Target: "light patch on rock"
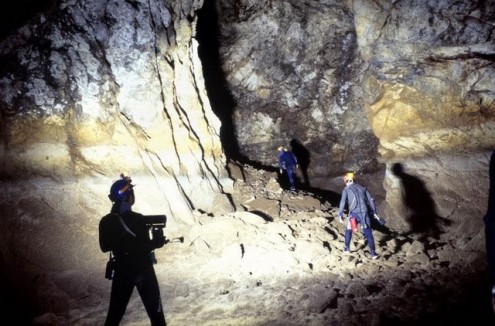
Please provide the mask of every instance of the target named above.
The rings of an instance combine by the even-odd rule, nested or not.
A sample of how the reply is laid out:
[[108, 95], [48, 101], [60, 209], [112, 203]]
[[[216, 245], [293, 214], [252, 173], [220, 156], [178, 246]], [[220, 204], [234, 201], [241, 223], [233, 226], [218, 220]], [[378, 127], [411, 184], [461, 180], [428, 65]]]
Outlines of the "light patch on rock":
[[311, 116], [313, 120], [318, 121], [322, 121], [324, 116], [322, 111], [318, 107], [314, 107], [311, 111]]

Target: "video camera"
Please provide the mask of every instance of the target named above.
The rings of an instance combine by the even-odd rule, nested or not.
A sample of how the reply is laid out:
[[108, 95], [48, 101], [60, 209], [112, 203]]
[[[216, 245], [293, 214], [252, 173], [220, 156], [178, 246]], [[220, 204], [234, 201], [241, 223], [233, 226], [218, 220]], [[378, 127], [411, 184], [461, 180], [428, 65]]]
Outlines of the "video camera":
[[152, 237], [153, 240], [166, 242], [164, 235], [163, 229], [166, 227], [166, 221], [167, 219], [165, 215], [144, 215], [143, 217], [145, 221], [145, 225], [150, 229]]
[[142, 217], [146, 220], [145, 221], [146, 226], [150, 228], [152, 235], [152, 239], [159, 239], [164, 238], [164, 244], [177, 242], [184, 243], [184, 237], [180, 237], [169, 240], [164, 237], [163, 230], [166, 226], [167, 218], [165, 215], [146, 215]]
[[142, 217], [144, 217], [146, 226], [147, 226], [152, 229], [159, 228], [165, 228], [166, 226], [167, 217], [164, 215], [146, 215]]

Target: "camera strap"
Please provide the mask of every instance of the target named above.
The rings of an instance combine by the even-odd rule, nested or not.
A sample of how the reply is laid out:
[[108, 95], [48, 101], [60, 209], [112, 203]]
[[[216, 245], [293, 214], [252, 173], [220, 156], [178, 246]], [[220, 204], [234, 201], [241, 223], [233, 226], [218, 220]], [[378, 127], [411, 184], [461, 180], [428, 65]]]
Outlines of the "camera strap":
[[119, 220], [124, 229], [130, 234], [135, 237], [136, 237], [135, 233], [132, 232], [125, 223], [122, 218], [119, 214], [115, 214], [118, 215]]

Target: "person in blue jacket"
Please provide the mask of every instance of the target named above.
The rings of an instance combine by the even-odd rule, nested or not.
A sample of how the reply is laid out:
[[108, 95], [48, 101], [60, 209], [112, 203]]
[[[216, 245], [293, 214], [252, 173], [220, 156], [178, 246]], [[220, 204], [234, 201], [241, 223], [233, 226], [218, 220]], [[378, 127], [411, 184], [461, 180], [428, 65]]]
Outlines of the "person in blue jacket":
[[357, 226], [358, 224], [367, 240], [372, 260], [373, 259], [377, 259], [378, 256], [375, 250], [375, 243], [371, 228], [370, 214], [377, 218], [378, 218], [376, 214], [376, 205], [374, 199], [368, 190], [363, 186], [354, 182], [355, 180], [355, 175], [353, 172], [349, 172], [344, 175], [343, 179], [346, 185], [342, 192], [338, 213], [339, 222], [343, 224], [343, 215], [346, 204], [347, 204], [348, 212], [344, 243], [344, 254], [350, 254], [350, 244], [353, 232], [357, 232]]
[[295, 191], [295, 181], [294, 177], [295, 171], [298, 167], [298, 164], [296, 156], [284, 146], [280, 146], [278, 149], [279, 153], [279, 165], [280, 173], [283, 174], [283, 171], [286, 171], [289, 180], [290, 186], [290, 191]]
[[490, 180], [489, 187], [488, 202], [488, 206], [487, 211], [484, 217], [485, 229], [485, 235], [486, 249], [489, 271], [490, 282], [492, 287], [491, 291], [492, 301], [492, 306], [495, 312], [495, 151], [493, 151], [491, 155], [489, 166], [489, 174]]

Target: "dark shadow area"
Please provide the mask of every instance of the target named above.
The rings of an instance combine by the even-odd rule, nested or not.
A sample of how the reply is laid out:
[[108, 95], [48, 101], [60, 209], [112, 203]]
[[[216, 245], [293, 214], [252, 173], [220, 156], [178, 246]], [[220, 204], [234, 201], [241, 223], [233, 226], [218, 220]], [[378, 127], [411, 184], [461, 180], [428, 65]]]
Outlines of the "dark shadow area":
[[400, 163], [397, 163], [392, 166], [392, 171], [395, 176], [400, 179], [404, 191], [403, 194], [403, 200], [410, 212], [410, 213], [406, 218], [411, 228], [410, 234], [414, 233], [419, 234], [422, 240], [426, 240], [426, 237], [431, 236], [438, 240], [442, 231], [439, 227], [439, 222], [447, 226], [451, 222], [437, 214], [434, 202], [430, 193], [420, 179], [404, 172], [403, 167]]
[[[490, 158], [489, 165], [489, 183], [488, 204], [487, 211], [483, 219], [485, 227], [485, 243], [487, 258], [489, 277], [489, 281], [490, 283], [488, 289], [490, 289], [495, 286], [495, 151], [493, 151]], [[495, 295], [492, 294], [493, 299], [494, 301], [493, 310], [495, 313]]]
[[[324, 229], [333, 239], [336, 239], [340, 237], [340, 235], [333, 229], [328, 226], [325, 226]], [[324, 241], [324, 247], [328, 246], [327, 250], [328, 248], [331, 252], [331, 249], [330, 244], [326, 241]], [[335, 219], [328, 219], [328, 223], [332, 222]], [[326, 246], [325, 244], [326, 242]]]
[[291, 139], [290, 144], [292, 150], [298, 161], [299, 167], [303, 177], [303, 183], [305, 187], [310, 187], [310, 182], [308, 174], [308, 170], [311, 160], [311, 156], [309, 151], [300, 141], [296, 139]]
[[265, 220], [267, 222], [273, 222], [273, 218], [269, 215], [263, 212], [258, 210], [254, 210], [249, 212], [259, 216]]
[[[19, 287], [19, 282], [13, 280], [12, 275], [7, 275], [13, 271], [12, 267], [8, 267], [2, 262], [0, 265], [0, 276], [2, 281], [0, 281], [0, 291], [1, 295], [0, 304], [0, 312], [2, 315], [3, 320], [8, 321], [14, 325], [30, 325], [33, 318], [35, 317], [39, 310], [36, 303], [36, 299], [32, 297], [34, 294], [31, 288], [26, 288], [30, 285], [28, 280]], [[30, 280], [34, 283], [36, 280]]]
[[495, 325], [495, 319], [491, 305], [491, 296], [485, 275], [478, 275], [478, 277], [473, 278], [474, 282], [465, 280], [460, 286], [462, 286], [463, 299], [459, 302], [452, 303], [449, 299], [449, 294], [447, 290], [444, 295], [445, 301], [442, 301], [441, 307], [433, 312], [425, 312], [419, 316], [418, 320], [414, 325], [434, 326], [443, 325], [447, 325], [458, 326], [471, 325], [488, 326]]
[[236, 161], [245, 162], [239, 153], [239, 147], [236, 138], [234, 125], [232, 117], [236, 103], [229, 90], [222, 67], [219, 51], [219, 36], [218, 15], [216, 9], [216, 0], [205, 0], [203, 7], [198, 12], [198, 17], [196, 37], [199, 43], [198, 54], [202, 62], [205, 86], [212, 108], [212, 110], [221, 122], [220, 137], [227, 159], [238, 160]]
[[15, 1], [8, 1], [2, 2], [2, 5], [0, 9], [0, 39], [4, 39], [7, 35], [25, 24], [39, 13], [48, 11], [56, 5], [58, 1], [54, 0], [19, 0]]

